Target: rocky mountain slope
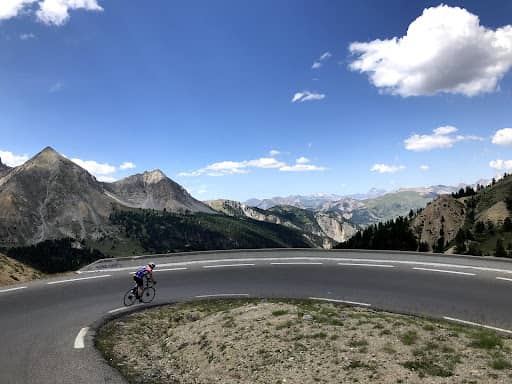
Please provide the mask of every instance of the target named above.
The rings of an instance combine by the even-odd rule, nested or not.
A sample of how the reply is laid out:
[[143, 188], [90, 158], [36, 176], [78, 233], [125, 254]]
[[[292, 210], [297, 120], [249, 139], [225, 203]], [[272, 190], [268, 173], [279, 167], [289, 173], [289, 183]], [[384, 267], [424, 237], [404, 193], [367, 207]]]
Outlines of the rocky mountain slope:
[[0, 177], [1, 177], [7, 173], [11, 168], [4, 164], [3, 165], [2, 161], [0, 157]]
[[389, 249], [414, 250], [479, 255], [491, 255], [503, 257], [512, 257], [512, 175], [505, 175], [501, 180], [494, 180], [486, 186], [480, 184], [475, 188], [468, 186], [451, 195], [442, 195], [415, 213], [411, 212], [408, 216], [389, 221], [383, 224], [373, 225], [358, 233], [348, 241], [338, 246], [342, 248], [359, 248], [382, 249], [383, 244]]
[[170, 179], [161, 170], [152, 170], [154, 171], [133, 175], [113, 183], [103, 183], [106, 194], [125, 206], [136, 208], [163, 210], [174, 212], [184, 212], [189, 211], [194, 212], [215, 213], [212, 209], [205, 204], [195, 199], [181, 186]]
[[24, 164], [11, 169], [3, 168], [4, 172], [0, 178], [0, 243], [7, 246], [33, 244], [49, 239], [55, 239], [67, 237], [97, 239], [116, 232], [108, 220], [114, 206], [133, 208], [148, 208], [173, 212], [198, 212], [215, 213], [209, 207], [193, 198], [179, 185], [165, 176], [160, 170], [132, 176], [114, 183], [100, 183], [84, 169], [61, 155], [51, 148], [47, 147]]
[[95, 237], [108, 230], [106, 224], [111, 208], [111, 204], [115, 201], [106, 195], [101, 184], [85, 170], [48, 147], [19, 167], [14, 168], [0, 179], [0, 239], [3, 244], [30, 244], [53, 238], [68, 237]]
[[342, 215], [334, 212], [322, 212], [298, 208], [293, 206], [281, 205], [272, 207], [266, 210], [249, 206], [240, 202], [228, 200], [215, 200], [206, 202], [211, 207], [217, 211], [233, 217], [248, 217], [255, 220], [268, 222], [282, 225], [299, 230], [310, 235], [309, 238], [319, 246], [326, 248], [330, 248], [338, 242], [344, 241], [354, 234], [358, 229], [344, 219]]

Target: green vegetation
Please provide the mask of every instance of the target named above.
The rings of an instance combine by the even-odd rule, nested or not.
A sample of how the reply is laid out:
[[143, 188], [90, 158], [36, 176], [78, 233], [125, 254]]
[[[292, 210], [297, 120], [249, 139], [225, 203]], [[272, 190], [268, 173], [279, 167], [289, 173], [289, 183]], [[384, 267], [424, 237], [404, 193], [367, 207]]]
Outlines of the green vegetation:
[[81, 242], [67, 238], [58, 240], [49, 240], [30, 246], [11, 248], [3, 251], [10, 257], [31, 266], [44, 273], [57, 273], [75, 270], [94, 261], [105, 257], [100, 251], [88, 248]]
[[416, 251], [418, 248], [418, 243], [414, 234], [410, 228], [408, 218], [399, 217], [396, 219], [370, 226], [362, 231], [357, 232], [354, 236], [345, 242], [338, 245], [336, 248], [343, 249], [369, 249], [392, 250], [405, 250]]
[[111, 223], [122, 228], [126, 237], [135, 240], [148, 252], [169, 252], [220, 249], [275, 248], [289, 247], [308, 248], [312, 245], [304, 238], [301, 232], [280, 225], [243, 218], [235, 218], [227, 216], [198, 213], [194, 214], [181, 214], [142, 209], [138, 210], [128, 211], [115, 210], [110, 217]]

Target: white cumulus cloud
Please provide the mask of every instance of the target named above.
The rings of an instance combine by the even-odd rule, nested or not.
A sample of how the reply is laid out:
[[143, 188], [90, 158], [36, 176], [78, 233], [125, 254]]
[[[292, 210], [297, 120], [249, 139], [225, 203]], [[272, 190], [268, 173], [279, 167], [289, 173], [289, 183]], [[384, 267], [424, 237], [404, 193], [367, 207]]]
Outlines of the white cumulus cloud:
[[300, 157], [296, 159], [296, 163], [299, 164], [306, 164], [310, 162], [310, 159], [309, 159], [305, 157]]
[[294, 103], [296, 102], [300, 102], [317, 100], [321, 100], [325, 98], [325, 95], [320, 93], [312, 92], [305, 90], [304, 91], [295, 93], [291, 101]]
[[499, 82], [512, 66], [512, 25], [507, 25], [494, 30], [480, 25], [479, 17], [462, 8], [441, 5], [425, 9], [422, 14], [410, 24], [404, 36], [387, 39], [379, 39], [368, 42], [353, 42], [348, 49], [356, 57], [350, 65], [350, 69], [368, 74], [370, 82], [382, 91], [404, 97], [413, 96], [432, 95], [442, 93], [461, 94], [467, 96], [471, 96], [496, 90]]
[[38, 20], [47, 25], [61, 26], [67, 22], [69, 18], [69, 11], [74, 10], [99, 11], [103, 11], [103, 8], [99, 5], [97, 0], [0, 0], [0, 20], [6, 20], [24, 14], [31, 14], [35, 13]]
[[401, 165], [399, 166], [395, 166], [383, 164], [374, 164], [370, 170], [374, 172], [383, 173], [393, 173], [404, 170], [406, 166]]
[[93, 160], [83, 160], [75, 158], [70, 159], [76, 164], [85, 169], [92, 174], [96, 176], [101, 176], [113, 174], [116, 170], [116, 167], [111, 165], [107, 163], [99, 163]]
[[103, 11], [103, 9], [97, 2], [97, 0], [44, 0], [39, 3], [39, 9], [36, 13], [39, 20], [46, 24], [59, 26], [65, 24], [69, 18], [69, 11], [80, 9], [91, 11]]
[[484, 140], [480, 137], [477, 136], [449, 135], [458, 131], [457, 127], [449, 126], [443, 126], [433, 130], [433, 134], [423, 135], [414, 134], [408, 138], [404, 140], [404, 145], [407, 150], [419, 152], [424, 151], [429, 151], [435, 149], [444, 149], [453, 147], [456, 142], [476, 140], [479, 141]]
[[512, 128], [504, 128], [499, 130], [495, 133], [495, 134], [492, 139], [492, 143], [497, 145], [508, 146], [512, 146]]
[[38, 0], [0, 0], [0, 20], [4, 20], [12, 18], [17, 16], [24, 11], [25, 8]]
[[421, 168], [419, 169], [423, 171], [427, 171], [431, 168], [427, 165], [422, 165], [418, 168]]
[[279, 155], [281, 152], [277, 150], [271, 150], [269, 153], [270, 156], [273, 157]]
[[124, 162], [118, 167], [122, 170], [127, 170], [136, 168], [136, 165], [134, 163], [130, 162]]
[[512, 160], [503, 160], [500, 159], [496, 160], [490, 161], [489, 166], [497, 170], [503, 171], [504, 170], [512, 170]]
[[9, 151], [6, 151], [0, 150], [0, 158], [3, 164], [12, 167], [18, 166], [26, 162], [29, 158], [29, 156], [25, 154], [23, 155], [17, 155]]

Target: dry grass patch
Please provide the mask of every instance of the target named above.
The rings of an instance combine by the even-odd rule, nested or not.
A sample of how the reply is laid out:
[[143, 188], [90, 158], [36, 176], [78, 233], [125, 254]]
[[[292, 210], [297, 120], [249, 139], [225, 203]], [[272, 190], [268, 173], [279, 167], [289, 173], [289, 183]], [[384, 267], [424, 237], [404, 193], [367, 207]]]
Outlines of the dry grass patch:
[[489, 332], [469, 327], [358, 308], [308, 301], [217, 300], [196, 302], [163, 307], [127, 316], [108, 324], [99, 331], [97, 345], [111, 364], [118, 368], [131, 383], [224, 383], [342, 383], [508, 383], [512, 382], [512, 340]]

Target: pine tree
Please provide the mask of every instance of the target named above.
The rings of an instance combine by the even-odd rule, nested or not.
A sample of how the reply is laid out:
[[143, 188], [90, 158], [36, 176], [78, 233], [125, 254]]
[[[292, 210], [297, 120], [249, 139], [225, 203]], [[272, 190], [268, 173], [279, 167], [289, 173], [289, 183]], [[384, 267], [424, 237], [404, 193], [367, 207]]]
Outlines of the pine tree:
[[503, 245], [503, 242], [501, 238], [499, 238], [496, 242], [495, 256], [498, 257], [507, 257], [507, 253]]

